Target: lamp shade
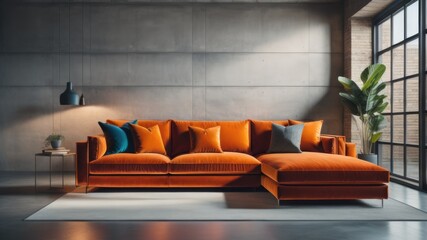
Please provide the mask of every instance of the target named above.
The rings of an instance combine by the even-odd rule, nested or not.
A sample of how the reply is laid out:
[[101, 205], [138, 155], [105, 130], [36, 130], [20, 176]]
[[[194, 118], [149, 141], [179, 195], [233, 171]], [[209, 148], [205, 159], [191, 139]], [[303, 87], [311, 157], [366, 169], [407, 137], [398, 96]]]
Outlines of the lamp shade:
[[79, 95], [75, 92], [73, 91], [72, 86], [72, 82], [68, 81], [70, 82], [67, 82], [67, 87], [65, 91], [60, 95], [60, 105], [79, 105]]

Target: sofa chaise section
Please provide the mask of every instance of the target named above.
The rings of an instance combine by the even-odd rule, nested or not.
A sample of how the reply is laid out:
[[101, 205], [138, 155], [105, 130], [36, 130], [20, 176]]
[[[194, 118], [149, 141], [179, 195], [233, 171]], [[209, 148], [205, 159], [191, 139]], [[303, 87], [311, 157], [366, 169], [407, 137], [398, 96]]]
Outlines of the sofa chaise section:
[[389, 183], [389, 172], [386, 170], [374, 164], [352, 157], [337, 155], [328, 155], [320, 153], [309, 152], [305, 152], [300, 154], [265, 154], [258, 157], [262, 164], [262, 185], [275, 196], [278, 200], [308, 199], [384, 199], [388, 197], [387, 187], [386, 183]]

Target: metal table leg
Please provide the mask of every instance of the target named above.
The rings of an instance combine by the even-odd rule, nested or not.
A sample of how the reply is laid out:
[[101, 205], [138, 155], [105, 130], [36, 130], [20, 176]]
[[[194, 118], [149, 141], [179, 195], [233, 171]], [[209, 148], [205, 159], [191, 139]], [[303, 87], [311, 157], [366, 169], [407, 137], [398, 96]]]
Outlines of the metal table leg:
[[52, 156], [49, 156], [49, 171], [50, 177], [49, 175], [50, 183], [50, 188], [52, 188], [52, 168], [51, 164], [52, 160], [51, 162], [52, 158]]
[[35, 192], [37, 192], [37, 157], [35, 154], [34, 158], [35, 166], [34, 171], [34, 175], [35, 181], [34, 179], [35, 185]]

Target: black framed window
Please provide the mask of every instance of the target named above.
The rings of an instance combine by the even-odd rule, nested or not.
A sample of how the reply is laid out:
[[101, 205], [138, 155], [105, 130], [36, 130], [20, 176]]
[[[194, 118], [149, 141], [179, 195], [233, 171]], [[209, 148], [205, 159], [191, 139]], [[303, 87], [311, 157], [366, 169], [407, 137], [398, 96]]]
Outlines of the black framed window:
[[426, 97], [425, 82], [426, 78], [425, 65], [425, 28], [426, 0], [409, 0], [407, 1], [399, 1], [378, 15], [374, 20], [373, 28], [374, 34], [373, 49], [374, 61], [385, 64], [387, 68], [382, 80], [387, 83], [386, 93], [390, 104], [384, 113], [389, 123], [376, 147], [380, 161], [380, 165], [390, 170], [393, 179], [426, 189], [426, 141], [425, 120], [426, 112]]

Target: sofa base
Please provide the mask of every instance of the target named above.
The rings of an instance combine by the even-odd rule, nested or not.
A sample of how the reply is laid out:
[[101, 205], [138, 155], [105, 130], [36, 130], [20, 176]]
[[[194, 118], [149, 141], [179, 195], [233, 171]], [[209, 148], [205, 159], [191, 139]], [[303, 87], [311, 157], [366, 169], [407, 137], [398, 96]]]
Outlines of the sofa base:
[[144, 188], [198, 188], [196, 187], [205, 188], [247, 187], [254, 188], [260, 187], [260, 175], [255, 175], [90, 175], [87, 187], [108, 187], [115, 188], [113, 187]]
[[263, 175], [261, 178], [261, 185], [279, 200], [343, 200], [366, 199], [388, 199], [388, 184], [364, 185], [283, 185], [279, 184], [270, 178]]

